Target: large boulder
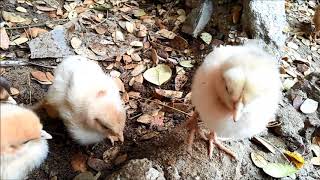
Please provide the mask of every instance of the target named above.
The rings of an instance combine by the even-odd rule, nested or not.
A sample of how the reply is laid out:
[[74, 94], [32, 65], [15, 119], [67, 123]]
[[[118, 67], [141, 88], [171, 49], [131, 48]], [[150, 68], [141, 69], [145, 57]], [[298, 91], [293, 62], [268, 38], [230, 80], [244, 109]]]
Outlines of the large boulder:
[[252, 36], [251, 38], [257, 39], [261, 39], [268, 44], [272, 53], [278, 57], [281, 57], [281, 52], [280, 52], [284, 45], [286, 40], [286, 36], [283, 31], [288, 25], [286, 20], [285, 7], [285, 0], [266, 1], [256, 0], [243, 0], [243, 7], [244, 13], [242, 18], [242, 22], [244, 26], [246, 31]]

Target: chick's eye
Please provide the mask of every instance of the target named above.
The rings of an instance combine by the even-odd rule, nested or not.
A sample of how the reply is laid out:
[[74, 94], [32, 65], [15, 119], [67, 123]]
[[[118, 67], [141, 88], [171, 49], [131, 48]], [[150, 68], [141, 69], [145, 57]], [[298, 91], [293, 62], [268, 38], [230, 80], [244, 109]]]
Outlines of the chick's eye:
[[21, 144], [26, 144], [31, 141], [29, 140], [25, 141]]

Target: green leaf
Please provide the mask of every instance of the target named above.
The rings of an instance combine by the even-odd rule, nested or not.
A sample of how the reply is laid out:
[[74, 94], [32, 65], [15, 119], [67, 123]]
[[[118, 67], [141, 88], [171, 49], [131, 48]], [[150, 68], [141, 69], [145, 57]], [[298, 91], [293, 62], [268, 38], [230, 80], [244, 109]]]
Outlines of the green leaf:
[[179, 64], [184, 67], [189, 68], [193, 67], [192, 63], [191, 65], [191, 60], [187, 60], [185, 61], [180, 61]]
[[273, 163], [268, 163], [264, 168], [263, 166], [263, 171], [267, 174], [275, 178], [280, 178], [293, 175], [294, 174], [299, 170], [292, 166], [287, 164]]
[[202, 32], [200, 37], [206, 44], [210, 44], [212, 40], [212, 38], [211, 34], [207, 33], [208, 32], [203, 32], [203, 34]]
[[144, 72], [143, 77], [148, 81], [156, 85], [160, 85], [159, 86], [166, 82], [170, 79], [172, 75], [172, 71], [168, 65], [162, 64], [160, 64], [155, 67], [151, 68]]

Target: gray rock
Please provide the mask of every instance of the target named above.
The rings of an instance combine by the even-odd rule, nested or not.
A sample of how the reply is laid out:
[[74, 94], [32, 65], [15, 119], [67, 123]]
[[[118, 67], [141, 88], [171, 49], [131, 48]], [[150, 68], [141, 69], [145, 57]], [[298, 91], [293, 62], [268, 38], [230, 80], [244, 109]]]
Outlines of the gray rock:
[[59, 26], [51, 31], [43, 34], [36, 38], [32, 40], [28, 43], [31, 53], [31, 59], [42, 58], [60, 58], [75, 54], [73, 52], [68, 45], [65, 37], [66, 33], [66, 30], [62, 27]]
[[288, 146], [290, 150], [297, 150], [302, 146], [304, 145], [303, 141], [301, 136], [299, 136], [299, 132], [304, 128], [304, 123], [305, 117], [301, 114], [286, 100], [285, 99], [284, 105], [285, 103], [284, 107], [280, 108], [278, 113], [277, 113], [279, 120], [282, 124], [281, 125], [274, 128], [274, 131], [276, 134], [286, 138], [285, 144]]
[[265, 41], [271, 48], [273, 54], [279, 58], [281, 55], [280, 49], [284, 46], [286, 40], [286, 36], [283, 32], [284, 28], [288, 25], [286, 20], [285, 7], [285, 0], [275, 0], [277, 1], [269, 0], [265, 1], [257, 0], [243, 0], [243, 5], [244, 11], [242, 21], [246, 31], [255, 39], [261, 39]]
[[128, 180], [126, 179], [134, 180], [165, 180], [164, 173], [160, 166], [151, 161], [147, 159], [136, 159], [138, 160], [133, 160], [129, 161], [129, 163], [122, 167], [122, 169], [117, 172], [113, 173], [110, 177], [105, 179], [112, 180]]
[[191, 11], [187, 17], [187, 18], [182, 28], [182, 32], [192, 35], [193, 37], [197, 37], [199, 33], [203, 30], [209, 21], [213, 12], [213, 5], [212, 0], [205, 0], [201, 5]]

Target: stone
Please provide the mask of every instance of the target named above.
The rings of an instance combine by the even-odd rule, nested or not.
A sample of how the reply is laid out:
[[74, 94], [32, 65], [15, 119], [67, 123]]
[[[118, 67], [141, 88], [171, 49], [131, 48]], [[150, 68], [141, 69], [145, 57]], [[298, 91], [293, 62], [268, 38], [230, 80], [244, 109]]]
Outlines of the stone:
[[182, 28], [182, 32], [186, 33], [193, 36], [193, 37], [197, 37], [199, 33], [203, 30], [209, 21], [213, 12], [213, 5], [212, 0], [205, 0], [202, 4], [192, 10], [187, 17], [187, 18]]
[[60, 27], [57, 27], [51, 31], [43, 34], [36, 38], [32, 40], [28, 43], [30, 49], [31, 55], [31, 59], [44, 58], [62, 58], [70, 55], [74, 55], [74, 53], [70, 48], [67, 43], [66, 38], [66, 31], [64, 27], [58, 26]]
[[286, 36], [283, 31], [288, 25], [286, 20], [285, 7], [285, 0], [269, 1], [264, 2], [260, 0], [243, 0], [243, 13], [242, 22], [246, 31], [255, 39], [261, 39], [265, 41], [271, 47], [270, 49], [275, 56], [276, 54], [277, 58], [281, 57], [281, 50], [284, 45], [286, 40]]
[[129, 163], [123, 166], [119, 171], [114, 173], [108, 178], [106, 179], [111, 180], [125, 179], [138, 180], [165, 180], [164, 173], [160, 166], [149, 160], [145, 158], [143, 159], [137, 159], [129, 161]]

